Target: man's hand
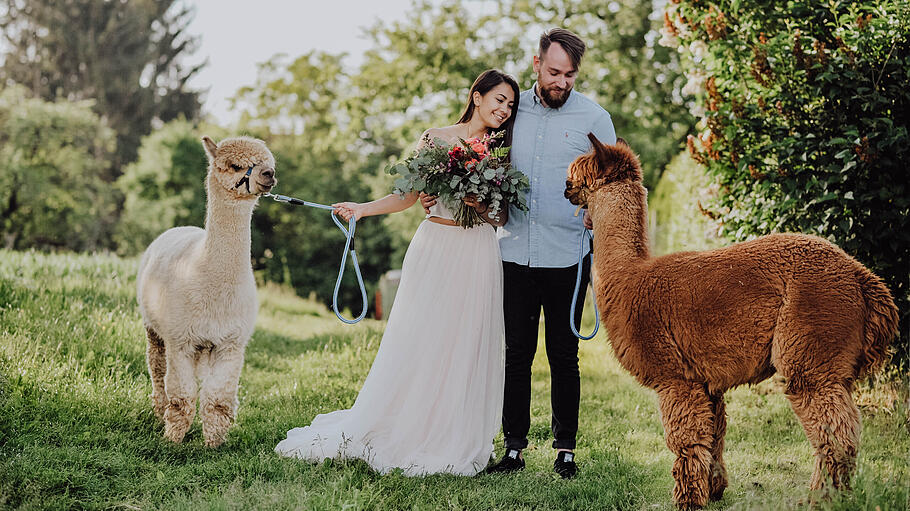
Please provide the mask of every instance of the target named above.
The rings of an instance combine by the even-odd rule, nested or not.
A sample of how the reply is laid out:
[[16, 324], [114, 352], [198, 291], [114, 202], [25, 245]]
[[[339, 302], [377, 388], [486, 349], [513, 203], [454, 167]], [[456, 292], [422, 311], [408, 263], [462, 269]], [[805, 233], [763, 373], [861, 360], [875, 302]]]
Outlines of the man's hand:
[[584, 227], [587, 229], [593, 229], [593, 221], [589, 212], [587, 209], [585, 209], [583, 219]]
[[419, 199], [421, 204], [424, 209], [426, 214], [430, 214], [430, 208], [437, 203], [437, 197], [429, 195], [423, 192], [419, 192]]

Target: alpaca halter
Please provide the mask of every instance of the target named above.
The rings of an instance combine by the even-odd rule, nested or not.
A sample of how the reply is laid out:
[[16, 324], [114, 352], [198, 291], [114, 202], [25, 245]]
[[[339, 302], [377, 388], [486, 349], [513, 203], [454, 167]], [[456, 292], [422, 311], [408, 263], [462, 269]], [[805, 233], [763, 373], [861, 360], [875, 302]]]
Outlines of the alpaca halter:
[[583, 262], [586, 255], [591, 255], [584, 253], [585, 241], [585, 236], [590, 237], [593, 243], [593, 237], [590, 230], [585, 228], [581, 236], [581, 240], [579, 250], [579, 257], [575, 288], [573, 294], [573, 298], [571, 303], [569, 320], [572, 333], [581, 340], [590, 340], [595, 336], [599, 328], [599, 314], [596, 302], [596, 297], [594, 297], [594, 307], [595, 325], [591, 334], [587, 336], [581, 335], [575, 327], [574, 319], [581, 279]]
[[242, 178], [238, 182], [235, 186], [234, 189], [238, 188], [244, 184], [246, 185], [247, 193], [251, 193], [249, 182], [249, 178], [253, 169], [255, 165], [250, 166]]
[[[347, 324], [355, 324], [365, 317], [368, 305], [367, 296], [356, 254], [354, 243], [354, 236], [356, 225], [356, 219], [352, 216], [346, 229], [334, 213], [334, 207], [305, 201], [295, 198], [266, 192], [262, 196], [270, 198], [277, 202], [299, 205], [332, 211], [332, 218], [337, 227], [345, 234], [346, 241], [333, 294], [332, 308], [337, 318]], [[350, 252], [362, 297], [362, 312], [358, 318], [351, 320], [346, 318], [339, 312], [338, 301], [338, 296], [341, 282], [345, 269], [348, 252]]]

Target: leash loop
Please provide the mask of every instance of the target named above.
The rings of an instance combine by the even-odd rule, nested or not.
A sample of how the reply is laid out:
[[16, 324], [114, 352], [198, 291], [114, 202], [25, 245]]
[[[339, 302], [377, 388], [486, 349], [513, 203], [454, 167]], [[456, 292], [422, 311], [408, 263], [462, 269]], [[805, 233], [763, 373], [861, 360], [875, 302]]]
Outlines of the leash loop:
[[[333, 207], [278, 194], [264, 193], [263, 196], [273, 199], [274, 201], [299, 206], [306, 206], [330, 211], [333, 221], [346, 237], [346, 241], [333, 294], [332, 308], [337, 318], [347, 324], [355, 324], [365, 317], [368, 305], [367, 296], [356, 253], [354, 242], [354, 237], [356, 226], [356, 220], [353, 216], [348, 222], [347, 229], [338, 218]], [[338, 298], [340, 287], [346, 266], [347, 259], [349, 252], [351, 257], [361, 293], [362, 303], [362, 312], [356, 319], [347, 319], [340, 313], [338, 305]]]
[[586, 235], [593, 241], [593, 237], [591, 233], [588, 229], [584, 229], [581, 236], [579, 252], [579, 258], [577, 266], [577, 273], [574, 291], [570, 309], [570, 316], [569, 320], [572, 333], [581, 340], [590, 340], [595, 336], [599, 328], [599, 314], [596, 303], [596, 297], [593, 296], [593, 289], [592, 295], [594, 307], [595, 325], [591, 334], [587, 336], [581, 335], [576, 327], [574, 318], [575, 314], [582, 274], [584, 257], [591, 255], [584, 252], [585, 242]]

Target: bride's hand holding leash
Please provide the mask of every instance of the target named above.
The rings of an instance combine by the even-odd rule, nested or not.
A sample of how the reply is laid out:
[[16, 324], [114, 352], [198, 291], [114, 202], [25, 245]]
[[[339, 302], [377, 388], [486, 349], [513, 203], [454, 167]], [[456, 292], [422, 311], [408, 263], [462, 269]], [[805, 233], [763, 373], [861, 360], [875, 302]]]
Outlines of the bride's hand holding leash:
[[[346, 241], [333, 294], [332, 308], [339, 320], [348, 324], [355, 324], [365, 317], [368, 306], [367, 297], [354, 246], [354, 236], [356, 225], [356, 220], [362, 215], [362, 211], [358, 211], [362, 205], [350, 202], [344, 203], [338, 203], [331, 206], [305, 201], [297, 198], [269, 193], [264, 193], [262, 196], [278, 202], [299, 206], [304, 206], [331, 211], [333, 221], [346, 237]], [[338, 305], [338, 294], [347, 259], [349, 252], [351, 256], [362, 297], [362, 311], [359, 317], [352, 320], [341, 316]], [[347, 229], [335, 215], [341, 215], [348, 223]]]
[[338, 203], [332, 204], [333, 212], [348, 221], [353, 217], [355, 221], [360, 220], [363, 216], [363, 204], [352, 202], [342, 202]]

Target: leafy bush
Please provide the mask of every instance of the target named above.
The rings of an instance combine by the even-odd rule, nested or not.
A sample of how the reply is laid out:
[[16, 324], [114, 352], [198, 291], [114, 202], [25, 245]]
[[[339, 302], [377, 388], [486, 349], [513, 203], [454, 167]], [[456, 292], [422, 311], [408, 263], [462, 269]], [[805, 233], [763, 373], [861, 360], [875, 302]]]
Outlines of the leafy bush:
[[744, 0], [713, 2], [675, 0], [667, 9], [662, 44], [680, 46], [690, 80], [685, 91], [698, 94], [703, 116], [698, 137], [689, 137], [689, 150], [697, 161], [704, 163], [720, 188], [711, 209], [722, 223], [722, 233], [738, 241], [775, 231], [798, 231], [816, 234], [831, 240], [871, 268], [886, 280], [901, 310], [901, 338], [897, 347], [899, 362], [907, 363], [910, 340], [910, 312], [908, 272], [910, 265], [910, 197], [906, 181], [910, 144], [907, 125], [910, 114], [910, 8], [904, 0], [881, 0], [862, 2], [793, 1], [776, 3]]
[[114, 134], [98, 116], [92, 112], [90, 102], [48, 102], [28, 97], [24, 89], [14, 87], [0, 91], [0, 209], [0, 233], [3, 245], [9, 248], [27, 248], [93, 250], [108, 248], [111, 231], [115, 225], [117, 200], [112, 184], [101, 179], [110, 165], [109, 160], [115, 145]]
[[204, 133], [190, 122], [182, 120], [169, 123], [142, 139], [137, 161], [127, 166], [116, 184], [125, 197], [120, 222], [114, 235], [120, 254], [134, 254], [142, 252], [159, 234], [172, 227], [182, 225], [204, 226], [206, 204], [205, 179], [207, 173], [207, 159], [201, 141], [201, 135], [207, 134], [220, 140], [217, 128]]
[[703, 204], [711, 199], [712, 189], [703, 167], [696, 162], [685, 152], [673, 158], [662, 174], [653, 193], [649, 198], [650, 230], [654, 251], [658, 255], [679, 251], [700, 250], [713, 248], [723, 245], [722, 240], [717, 234], [717, 224], [705, 216], [702, 211]]

